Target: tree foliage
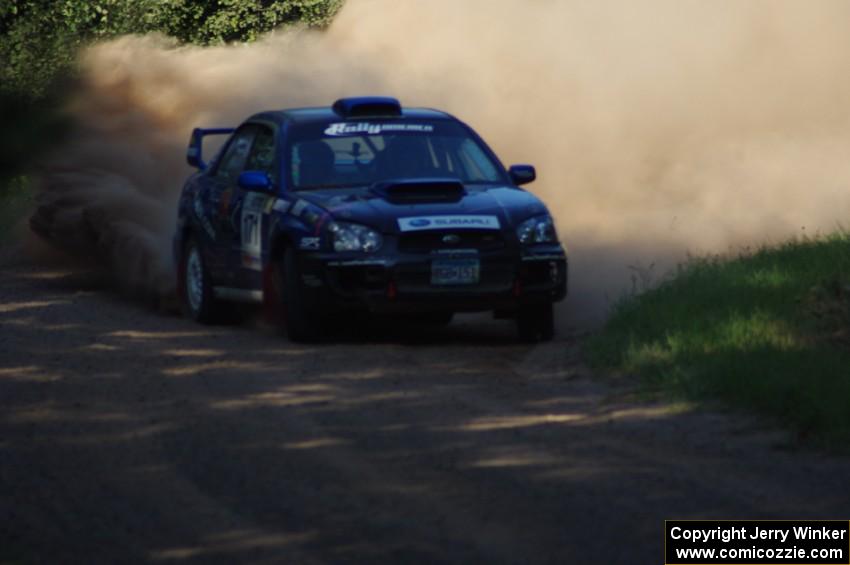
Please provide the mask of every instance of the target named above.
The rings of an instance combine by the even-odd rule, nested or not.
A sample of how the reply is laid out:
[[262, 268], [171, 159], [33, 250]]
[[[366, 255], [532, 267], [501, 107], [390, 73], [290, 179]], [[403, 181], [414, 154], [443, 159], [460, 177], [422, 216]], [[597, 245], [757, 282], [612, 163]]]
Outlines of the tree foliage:
[[284, 25], [299, 24], [318, 27], [326, 26], [341, 5], [342, 0], [219, 0], [215, 2], [200, 0], [171, 0], [159, 6], [159, 11], [156, 15], [157, 28], [185, 42], [208, 44], [255, 40], [263, 33]]
[[344, 0], [0, 0], [0, 89], [42, 95], [59, 74], [72, 68], [78, 49], [89, 42], [130, 33], [162, 32], [184, 42], [204, 45], [255, 40], [264, 33], [281, 26], [297, 24], [319, 27], [327, 25]]
[[18, 174], [25, 163], [47, 139], [55, 138], [66, 125], [57, 110], [61, 104], [61, 97], [69, 78], [73, 76], [76, 57], [80, 48], [91, 42], [127, 34], [164, 33], [182, 42], [204, 45], [253, 41], [269, 30], [289, 25], [326, 26], [345, 0], [0, 0], [0, 118], [4, 125], [0, 138], [0, 184], [5, 176]]

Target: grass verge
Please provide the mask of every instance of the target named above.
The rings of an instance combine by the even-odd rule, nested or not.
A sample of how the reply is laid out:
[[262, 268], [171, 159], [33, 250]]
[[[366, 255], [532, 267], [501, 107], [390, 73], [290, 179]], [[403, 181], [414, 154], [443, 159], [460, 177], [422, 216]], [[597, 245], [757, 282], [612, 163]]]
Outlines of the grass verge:
[[693, 258], [680, 267], [675, 275], [655, 289], [620, 301], [603, 330], [589, 340], [588, 353], [591, 363], [598, 367], [639, 374], [653, 390], [697, 400], [718, 399], [771, 418], [797, 431], [801, 438], [812, 439], [829, 447], [844, 447], [850, 437], [850, 232], [841, 232], [825, 237], [792, 241], [734, 258]]

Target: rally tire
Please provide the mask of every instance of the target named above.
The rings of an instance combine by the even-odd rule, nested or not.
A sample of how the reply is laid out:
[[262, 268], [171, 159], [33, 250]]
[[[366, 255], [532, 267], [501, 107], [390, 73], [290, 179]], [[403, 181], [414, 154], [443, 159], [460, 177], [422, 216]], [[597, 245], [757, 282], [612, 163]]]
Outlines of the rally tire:
[[516, 320], [518, 336], [521, 341], [528, 343], [533, 343], [549, 341], [554, 337], [554, 307], [552, 303], [525, 305], [519, 312]]
[[323, 337], [323, 317], [320, 303], [313, 290], [305, 288], [302, 279], [295, 250], [289, 246], [273, 267], [277, 270], [274, 274], [276, 282], [275, 287], [277, 301], [276, 316], [290, 341], [304, 343], [316, 342]]
[[180, 285], [182, 306], [185, 314], [197, 322], [204, 324], [214, 323], [221, 315], [220, 303], [216, 300], [214, 296], [211, 278], [204, 262], [202, 250], [195, 239], [189, 239], [184, 248], [180, 272], [181, 276]]

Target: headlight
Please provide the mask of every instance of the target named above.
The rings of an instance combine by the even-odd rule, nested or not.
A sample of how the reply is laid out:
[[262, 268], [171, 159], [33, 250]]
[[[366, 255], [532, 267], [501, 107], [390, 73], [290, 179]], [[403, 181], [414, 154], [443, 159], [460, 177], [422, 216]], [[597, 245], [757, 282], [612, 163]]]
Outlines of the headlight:
[[522, 223], [517, 229], [517, 235], [521, 243], [528, 245], [538, 243], [554, 243], [558, 241], [556, 230], [551, 216], [546, 215], [531, 218]]
[[382, 237], [379, 233], [365, 226], [355, 224], [339, 222], [331, 222], [328, 227], [332, 235], [334, 250], [338, 252], [354, 251], [375, 252], [381, 248], [383, 242]]

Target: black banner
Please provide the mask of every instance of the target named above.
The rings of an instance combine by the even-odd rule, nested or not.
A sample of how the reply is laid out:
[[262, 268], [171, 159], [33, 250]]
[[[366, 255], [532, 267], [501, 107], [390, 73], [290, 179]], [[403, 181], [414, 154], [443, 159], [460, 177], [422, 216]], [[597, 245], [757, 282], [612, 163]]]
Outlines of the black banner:
[[665, 524], [665, 564], [670, 565], [701, 565], [705, 564], [754, 565], [794, 564], [799, 565], [850, 565], [850, 521], [798, 520], [759, 521], [753, 520], [667, 520]]

